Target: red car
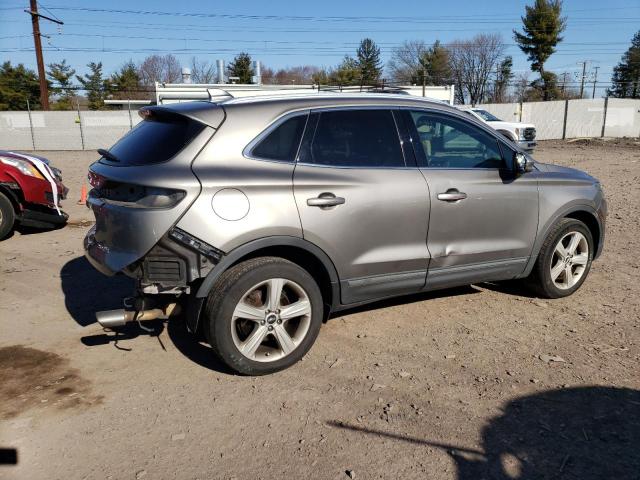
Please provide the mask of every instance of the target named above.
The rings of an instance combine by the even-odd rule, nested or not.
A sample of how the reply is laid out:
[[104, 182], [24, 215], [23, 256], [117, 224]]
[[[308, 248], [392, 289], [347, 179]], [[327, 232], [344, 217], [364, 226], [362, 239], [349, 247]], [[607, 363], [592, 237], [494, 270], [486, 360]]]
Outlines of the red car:
[[61, 172], [52, 166], [47, 159], [36, 156], [0, 150], [0, 240], [6, 237], [12, 230], [17, 223], [24, 226], [40, 228], [54, 228], [66, 223], [68, 215], [60, 209], [60, 200], [66, 198], [68, 190], [62, 182]]

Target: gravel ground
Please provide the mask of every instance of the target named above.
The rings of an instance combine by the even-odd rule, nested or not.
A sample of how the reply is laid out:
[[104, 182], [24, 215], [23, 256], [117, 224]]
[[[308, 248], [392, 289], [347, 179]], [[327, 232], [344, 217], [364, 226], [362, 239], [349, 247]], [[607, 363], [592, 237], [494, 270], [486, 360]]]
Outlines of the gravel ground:
[[82, 257], [81, 241], [88, 227], [81, 222], [90, 218], [86, 209], [75, 204], [89, 163], [96, 158], [95, 152], [40, 152], [62, 169], [71, 192], [65, 206], [75, 224], [50, 232], [19, 232], [0, 244], [0, 434], [1, 459], [6, 462], [15, 448], [19, 460], [17, 466], [0, 466], [0, 478], [35, 479], [113, 478], [124, 479], [420, 478], [425, 479], [640, 478], [640, 229], [640, 141], [609, 141], [543, 142], [535, 156], [541, 160], [581, 168], [602, 180], [610, 207], [605, 250], [583, 287], [570, 298], [550, 301], [537, 299], [515, 285], [478, 285], [399, 299], [340, 314], [324, 325], [313, 349], [301, 363], [279, 374], [258, 378], [232, 376], [210, 354], [206, 345], [196, 343], [178, 322], [149, 324], [151, 333], [133, 326], [116, 335], [102, 331], [91, 314], [96, 310], [120, 307], [120, 298], [130, 292], [128, 279], [102, 277]]

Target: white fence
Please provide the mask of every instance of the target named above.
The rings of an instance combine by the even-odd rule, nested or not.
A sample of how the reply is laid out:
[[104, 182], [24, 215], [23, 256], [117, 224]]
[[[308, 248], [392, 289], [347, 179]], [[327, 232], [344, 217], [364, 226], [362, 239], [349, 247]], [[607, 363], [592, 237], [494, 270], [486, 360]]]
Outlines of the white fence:
[[[90, 150], [100, 148], [108, 148], [141, 120], [135, 111], [61, 111], [35, 112], [17, 111], [0, 112], [0, 149], [17, 150]], [[487, 104], [481, 106], [503, 120], [518, 121], [536, 124], [538, 140], [589, 137], [640, 137], [640, 100], [609, 98], [605, 99], [499, 104]]]
[[34, 111], [30, 112], [20, 111], [0, 112], [0, 149], [9, 150], [91, 150], [99, 148], [107, 148], [111, 146], [141, 120], [135, 111], [118, 111]]
[[640, 137], [640, 100], [609, 98], [607, 99], [591, 99], [559, 101], [477, 105], [505, 121], [518, 121], [535, 124], [537, 131], [537, 140], [594, 137]]

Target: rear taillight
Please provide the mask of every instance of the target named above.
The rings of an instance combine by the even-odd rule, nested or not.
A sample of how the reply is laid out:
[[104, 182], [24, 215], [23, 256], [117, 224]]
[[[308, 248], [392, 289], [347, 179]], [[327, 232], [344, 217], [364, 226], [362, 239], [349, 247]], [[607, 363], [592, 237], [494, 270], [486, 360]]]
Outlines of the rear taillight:
[[101, 187], [104, 183], [106, 181], [105, 177], [102, 176], [92, 171], [88, 171], [88, 180], [91, 187], [96, 188], [101, 188]]
[[185, 191], [159, 187], [143, 186], [123, 183], [112, 181], [90, 171], [90, 182], [94, 188], [90, 191], [90, 196], [99, 199], [108, 204], [124, 207], [154, 209], [171, 208], [178, 204], [186, 195]]

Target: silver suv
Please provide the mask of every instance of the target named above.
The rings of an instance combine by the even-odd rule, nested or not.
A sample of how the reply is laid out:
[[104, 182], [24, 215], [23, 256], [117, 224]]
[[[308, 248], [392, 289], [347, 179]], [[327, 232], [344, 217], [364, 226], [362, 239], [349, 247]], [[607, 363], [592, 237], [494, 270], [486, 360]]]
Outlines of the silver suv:
[[365, 94], [318, 95], [232, 99], [217, 103], [197, 102], [142, 108], [143, 121], [89, 168], [92, 187], [88, 200], [97, 220], [85, 239], [86, 256], [97, 269], [109, 276], [121, 271], [137, 280], [137, 292], [125, 301], [125, 309], [97, 313], [100, 324], [111, 328], [129, 321], [163, 318], [182, 312], [190, 332], [202, 331], [216, 354], [237, 373], [257, 375], [278, 371], [298, 361], [316, 340], [322, 321], [332, 312], [389, 297], [479, 282], [524, 279], [550, 299], [570, 295], [584, 283], [592, 262], [603, 250], [606, 204], [599, 181], [575, 169], [538, 163], [487, 125], [442, 103], [394, 95]]

